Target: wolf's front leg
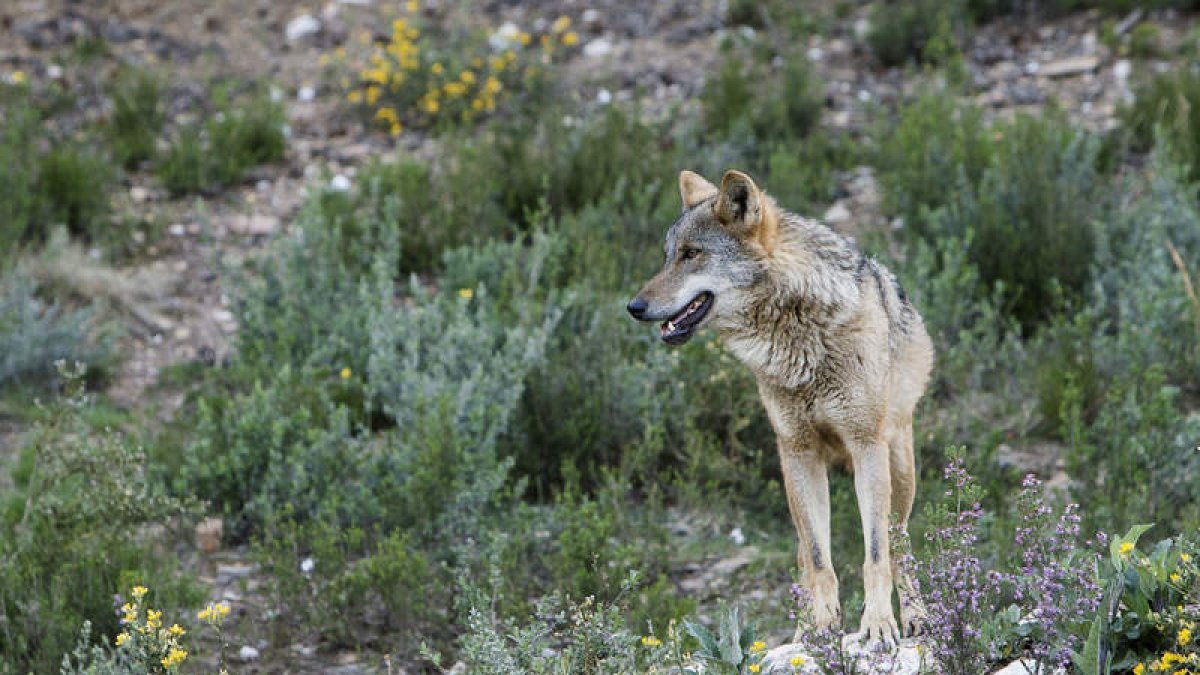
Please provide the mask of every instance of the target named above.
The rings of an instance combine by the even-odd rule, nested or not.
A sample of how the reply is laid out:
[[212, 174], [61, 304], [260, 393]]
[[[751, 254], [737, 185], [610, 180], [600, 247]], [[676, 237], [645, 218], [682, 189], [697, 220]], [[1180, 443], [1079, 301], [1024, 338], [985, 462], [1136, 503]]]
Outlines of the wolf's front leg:
[[[838, 581], [830, 560], [830, 510], [827, 468], [825, 462], [812, 450], [802, 449], [780, 441], [781, 461], [790, 513], [797, 533], [798, 543], [797, 563], [802, 575], [802, 582], [811, 597], [813, 621], [819, 629], [840, 624], [840, 607], [838, 597]], [[800, 639], [800, 629], [797, 629], [796, 640]]]
[[860, 629], [872, 644], [883, 644], [893, 649], [899, 642], [900, 634], [892, 610], [891, 599], [893, 586], [889, 542], [889, 513], [891, 506], [891, 481], [887, 446], [881, 442], [861, 443], [851, 451], [854, 470], [855, 487], [863, 528], [865, 557], [863, 567], [865, 606]]

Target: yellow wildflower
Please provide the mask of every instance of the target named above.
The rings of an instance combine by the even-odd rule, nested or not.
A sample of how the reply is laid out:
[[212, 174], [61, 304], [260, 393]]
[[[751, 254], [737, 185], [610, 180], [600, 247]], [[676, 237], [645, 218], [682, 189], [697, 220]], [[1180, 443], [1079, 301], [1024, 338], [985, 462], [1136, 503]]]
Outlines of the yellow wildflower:
[[1187, 553], [1181, 553], [1180, 555], [1180, 559], [1183, 563], [1187, 564], [1186, 563], [1190, 562], [1191, 558], [1189, 554]]
[[463, 83], [469, 84], [473, 84], [476, 80], [475, 74], [470, 70], [465, 70], [461, 73], [460, 78]]
[[439, 104], [436, 98], [426, 98], [423, 103], [424, 110], [429, 114], [436, 114], [439, 110]]
[[178, 667], [187, 657], [187, 651], [175, 647], [170, 650], [167, 656], [162, 659], [161, 662], [164, 668], [171, 669]]
[[484, 103], [481, 99], [477, 98], [472, 100], [471, 105], [472, 110], [477, 112], [481, 111], [484, 107]]
[[17, 70], [12, 73], [11, 78], [11, 82], [16, 85], [22, 84], [26, 81], [26, 77], [24, 72], [20, 70]]
[[523, 46], [528, 46], [532, 40], [532, 36], [526, 32], [519, 32], [517, 36], [518, 42]]
[[430, 70], [431, 74], [435, 75], [441, 75], [444, 70], [443, 66], [440, 62], [436, 62], [431, 65]]
[[556, 34], [565, 32], [571, 26], [571, 20], [568, 16], [562, 15], [557, 18], [553, 23], [551, 27], [551, 31]]
[[218, 613], [221, 618], [225, 618], [230, 612], [230, 606], [225, 603], [218, 603], [216, 607]]
[[504, 57], [498, 56], [489, 57], [488, 66], [493, 71], [503, 71], [507, 65], [507, 63]]
[[1119, 551], [1120, 555], [1124, 556], [1128, 556], [1134, 549], [1134, 544], [1127, 542], [1123, 542], [1119, 547]]
[[482, 68], [483, 64], [483, 60], [479, 57], [473, 57], [470, 62], [472, 67], [477, 69]]
[[1160, 660], [1161, 664], [1164, 668], [1169, 667], [1172, 665], [1185, 663], [1186, 659], [1183, 655], [1171, 652], [1164, 652]]
[[356, 90], [348, 93], [347, 98], [348, 102], [355, 104], [361, 103], [362, 99], [362, 92]]
[[804, 665], [806, 661], [804, 657], [798, 655], [792, 657], [790, 661], [791, 666], [795, 667], [799, 667]]
[[132, 595], [135, 600], [139, 600], [143, 597], [148, 593], [148, 588], [144, 586], [139, 585], [132, 588]]
[[390, 125], [389, 131], [392, 136], [399, 136], [402, 132], [402, 126], [399, 122], [395, 122]]
[[419, 9], [419, 4], [417, 0], [407, 0], [405, 7], [409, 13], [416, 13]]
[[497, 94], [502, 88], [502, 83], [495, 76], [490, 76], [485, 82], [483, 89], [487, 94]]
[[562, 44], [566, 46], [572, 46], [578, 43], [579, 38], [576, 32], [572, 31], [566, 33], [562, 38]]
[[444, 85], [444, 90], [447, 96], [452, 97], [460, 96], [466, 92], [466, 85], [460, 82], [451, 82]]
[[334, 53], [336, 58], [341, 59], [346, 59], [346, 51], [344, 47], [336, 48]]
[[151, 609], [147, 609], [147, 624], [151, 627], [157, 627], [161, 620], [162, 612]]
[[417, 28], [413, 28], [409, 27], [405, 32], [405, 36], [410, 40], [415, 40], [420, 36], [420, 32]]
[[397, 18], [392, 23], [392, 28], [393, 34], [399, 35], [404, 33], [407, 26], [406, 20], [402, 18]]
[[1186, 627], [1179, 630], [1177, 637], [1178, 644], [1181, 646], [1187, 646], [1191, 642], [1192, 636], [1191, 630]]
[[511, 64], [516, 58], [516, 54], [511, 50], [506, 50], [504, 54], [503, 53], [503, 58], [506, 64]]
[[168, 630], [168, 631], [172, 636], [179, 637], [185, 634], [187, 632], [182, 627], [177, 624], [173, 624]]
[[1171, 582], [1176, 584], [1180, 584], [1182, 580], [1181, 576], [1177, 572], [1171, 574], [1169, 578]]
[[761, 666], [758, 664], [751, 664], [747, 667], [751, 673], [759, 673], [761, 670]]
[[368, 105], [374, 105], [378, 100], [381, 91], [379, 87], [374, 85], [367, 88], [366, 95], [366, 100]]
[[119, 647], [122, 646], [128, 642], [130, 638], [130, 634], [126, 632], [122, 632], [116, 636], [115, 644]]
[[[460, 288], [458, 292], [459, 297], [465, 299], [471, 299], [473, 296], [473, 289], [469, 288]], [[643, 644], [649, 644], [646, 642], [646, 638], [643, 638]], [[650, 639], [654, 639], [652, 635]]]
[[550, 48], [551, 44], [550, 35], [542, 35], [540, 38], [540, 43], [543, 48]]
[[396, 109], [386, 106], [380, 108], [375, 114], [376, 119], [387, 122], [393, 122], [398, 119]]
[[761, 641], [755, 641], [751, 646], [749, 651], [752, 653], [757, 653], [763, 651], [766, 647], [766, 643], [760, 640]]
[[1144, 663], [1140, 662], [1133, 668], [1133, 675], [1143, 675], [1145, 671], [1145, 667]]

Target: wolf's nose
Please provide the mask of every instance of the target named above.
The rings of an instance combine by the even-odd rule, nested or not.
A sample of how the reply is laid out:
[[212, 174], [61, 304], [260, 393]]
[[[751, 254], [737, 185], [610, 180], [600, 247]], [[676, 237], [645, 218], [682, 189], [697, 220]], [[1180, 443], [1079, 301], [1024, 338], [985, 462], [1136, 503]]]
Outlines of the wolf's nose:
[[630, 301], [627, 306], [627, 309], [632, 316], [637, 319], [641, 319], [647, 310], [648, 306], [647, 301], [639, 296]]

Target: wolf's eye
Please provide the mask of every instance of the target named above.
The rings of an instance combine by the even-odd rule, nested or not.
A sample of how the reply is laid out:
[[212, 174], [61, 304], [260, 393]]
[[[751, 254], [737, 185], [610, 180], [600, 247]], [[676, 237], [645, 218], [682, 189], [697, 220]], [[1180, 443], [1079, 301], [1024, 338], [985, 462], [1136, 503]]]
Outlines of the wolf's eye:
[[701, 254], [701, 250], [696, 248], [685, 248], [682, 252], [681, 256], [683, 260], [689, 260], [697, 258]]

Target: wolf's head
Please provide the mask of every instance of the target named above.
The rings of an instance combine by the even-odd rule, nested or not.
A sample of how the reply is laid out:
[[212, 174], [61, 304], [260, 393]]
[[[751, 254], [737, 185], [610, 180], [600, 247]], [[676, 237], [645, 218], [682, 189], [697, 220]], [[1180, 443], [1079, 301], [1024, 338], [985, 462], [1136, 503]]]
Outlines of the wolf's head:
[[672, 345], [682, 345], [698, 330], [709, 325], [720, 327], [735, 317], [736, 309], [743, 306], [746, 294], [763, 277], [765, 259], [773, 247], [778, 230], [779, 214], [773, 203], [745, 173], [729, 170], [724, 175], [719, 188], [691, 171], [680, 172], [679, 183], [684, 212], [666, 234], [664, 266], [628, 304], [628, 310], [637, 320], [661, 321], [660, 334], [662, 341]]

